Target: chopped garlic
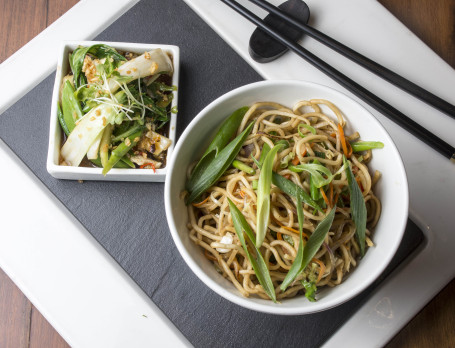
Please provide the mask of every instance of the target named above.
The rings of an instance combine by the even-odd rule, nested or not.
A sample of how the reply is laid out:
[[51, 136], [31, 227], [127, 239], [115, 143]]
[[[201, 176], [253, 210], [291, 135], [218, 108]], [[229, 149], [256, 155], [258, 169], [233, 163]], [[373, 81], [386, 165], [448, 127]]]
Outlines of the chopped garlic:
[[[231, 233], [227, 232], [226, 235], [223, 236], [219, 243], [221, 244], [225, 244], [227, 245], [232, 244], [233, 240], [233, 236]], [[221, 253], [226, 253], [232, 250], [230, 249], [220, 248], [216, 248], [217, 251]]]

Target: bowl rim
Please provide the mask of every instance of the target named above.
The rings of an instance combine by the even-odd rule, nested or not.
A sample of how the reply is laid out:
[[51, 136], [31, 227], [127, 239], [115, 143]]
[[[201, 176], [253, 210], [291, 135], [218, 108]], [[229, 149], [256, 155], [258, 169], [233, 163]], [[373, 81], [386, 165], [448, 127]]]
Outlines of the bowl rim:
[[[48, 147], [46, 162], [46, 168], [49, 174], [54, 177], [59, 179], [80, 180], [115, 181], [131, 181], [164, 182], [168, 169], [168, 160], [165, 168], [157, 169], [143, 169], [139, 170], [131, 168], [121, 168], [123, 169], [112, 168], [107, 176], [102, 176], [102, 168], [76, 167], [62, 166], [54, 162], [55, 156], [59, 155], [60, 149], [56, 149], [56, 143], [60, 138], [58, 134], [60, 127], [58, 123], [56, 102], [59, 98], [60, 88], [61, 83], [64, 77], [63, 66], [67, 64], [67, 50], [73, 50], [79, 46], [88, 46], [96, 44], [104, 44], [120, 50], [142, 51], [160, 48], [166, 52], [172, 54], [172, 60], [174, 67], [174, 71], [172, 79], [172, 83], [179, 86], [180, 62], [180, 49], [177, 45], [144, 43], [122, 42], [91, 40], [66, 40], [61, 42], [58, 52], [58, 59], [56, 69], [56, 73], [53, 87], [50, 117]], [[177, 113], [171, 113], [169, 124], [169, 132], [168, 137], [172, 142], [167, 151], [167, 157], [171, 158], [176, 143]], [[171, 106], [177, 108], [178, 102], [179, 90], [173, 92], [174, 95]]]
[[[362, 105], [344, 93], [324, 85], [312, 82], [297, 80], [266, 80], [242, 86], [230, 91], [214, 100], [199, 112], [192, 120], [180, 136], [174, 150], [174, 155], [168, 165], [168, 174], [165, 181], [164, 197], [167, 222], [173, 239], [180, 254], [194, 274], [206, 285], [216, 293], [226, 299], [242, 307], [265, 313], [283, 315], [301, 315], [319, 312], [335, 307], [350, 300], [362, 292], [376, 280], [389, 264], [401, 243], [406, 227], [409, 211], [409, 190], [407, 177], [401, 154], [387, 131], [371, 112]], [[396, 222], [398, 234], [393, 245], [388, 246], [389, 251], [380, 267], [371, 272], [368, 280], [357, 285], [350, 291], [330, 301], [313, 303], [312, 307], [304, 307], [298, 306], [294, 308], [283, 307], [272, 302], [266, 304], [254, 302], [240, 294], [231, 293], [205, 273], [193, 259], [183, 244], [179, 236], [176, 225], [172, 217], [172, 209], [170, 201], [172, 174], [176, 166], [176, 158], [191, 130], [214, 108], [219, 104], [233, 97], [267, 85], [284, 85], [296, 87], [312, 87], [325, 89], [349, 103], [353, 103], [363, 111], [374, 125], [382, 130], [386, 139], [391, 143], [391, 147], [398, 159], [397, 168], [403, 181], [404, 200], [403, 213]]]

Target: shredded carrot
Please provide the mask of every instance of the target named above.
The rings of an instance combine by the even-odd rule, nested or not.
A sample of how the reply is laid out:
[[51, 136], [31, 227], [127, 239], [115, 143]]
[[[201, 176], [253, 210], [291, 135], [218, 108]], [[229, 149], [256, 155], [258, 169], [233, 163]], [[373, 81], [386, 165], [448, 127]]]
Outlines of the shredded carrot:
[[299, 163], [299, 159], [297, 155], [296, 155], [293, 160], [292, 163], [293, 165], [297, 165]]
[[326, 268], [323, 262], [318, 259], [314, 258], [313, 257], [312, 261], [318, 263], [318, 264], [320, 267], [318, 277], [316, 283], [317, 283], [321, 280], [323, 275], [325, 272]]
[[198, 207], [202, 205], [207, 202], [210, 196], [207, 197], [202, 201], [198, 203], [192, 203], [193, 206]]
[[153, 162], [147, 162], [149, 163], [145, 163], [139, 167], [141, 168], [139, 169], [142, 169], [149, 166], [152, 167], [152, 168], [155, 174], [156, 172], [156, 168]]
[[277, 232], [277, 239], [279, 240], [283, 240], [282, 235], [282, 233]]
[[285, 174], [284, 177], [289, 180], [291, 176], [291, 174]]
[[211, 254], [206, 250], [204, 252], [205, 257], [210, 260], [215, 261], [217, 261], [217, 258]]
[[357, 182], [359, 187], [362, 192], [364, 191], [361, 181], [360, 177], [356, 177], [356, 182]]
[[338, 129], [340, 134], [341, 145], [343, 150], [344, 155], [348, 158], [351, 156], [348, 156], [348, 151], [346, 143], [346, 141], [343, 128], [342, 127], [339, 123], [338, 125]]
[[352, 156], [353, 150], [351, 145], [348, 141], [347, 143], [348, 151], [348, 158], [350, 158]]
[[331, 133], [330, 136], [334, 138], [336, 138], [336, 133]]
[[[283, 226], [281, 227], [289, 231], [293, 232], [297, 234], [299, 234], [299, 231], [296, 230], [290, 227], [286, 226]], [[302, 231], [302, 236], [308, 239], [309, 238], [308, 235], [303, 232]]]
[[245, 193], [241, 190], [240, 189], [239, 193], [242, 198], [245, 198]]
[[315, 145], [315, 143], [311, 143], [310, 146], [312, 149]]
[[329, 189], [329, 196], [330, 208], [334, 207], [333, 206], [333, 184], [334, 183], [330, 182]]
[[306, 157], [305, 156], [307, 152], [306, 146], [305, 149], [303, 153], [302, 152], [302, 157]]
[[336, 193], [333, 203], [334, 206], [336, 206], [338, 201], [339, 195], [339, 193]]
[[330, 203], [322, 187], [321, 186], [320, 191], [322, 196], [328, 207], [330, 207]]

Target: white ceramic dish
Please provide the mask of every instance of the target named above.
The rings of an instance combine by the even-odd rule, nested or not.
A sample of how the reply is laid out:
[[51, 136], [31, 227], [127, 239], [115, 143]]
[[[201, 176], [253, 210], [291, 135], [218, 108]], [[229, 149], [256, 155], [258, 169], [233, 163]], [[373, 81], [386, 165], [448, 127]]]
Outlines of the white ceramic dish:
[[[285, 315], [305, 314], [324, 310], [338, 305], [354, 297], [372, 283], [384, 270], [391, 260], [401, 241], [405, 228], [408, 215], [408, 186], [405, 170], [399, 153], [390, 137], [378, 121], [363, 107], [343, 94], [327, 87], [311, 83], [298, 81], [265, 81], [244, 86], [225, 94], [213, 102], [198, 114], [186, 129], [180, 138], [168, 167], [169, 172], [165, 183], [165, 207], [168, 222], [172, 236], [183, 258], [194, 273], [209, 287], [223, 297], [239, 305], [257, 311]], [[313, 98], [328, 99], [341, 109], [348, 123], [348, 131], [354, 129], [360, 132], [362, 139], [382, 141], [385, 145], [384, 149], [375, 151], [370, 167], [381, 171], [383, 175], [375, 190], [383, 205], [381, 218], [375, 229], [373, 239], [376, 246], [369, 249], [364, 258], [344, 282], [335, 288], [321, 290], [317, 296], [318, 302], [310, 303], [304, 296], [284, 300], [279, 304], [253, 297], [244, 298], [229, 281], [223, 278], [203, 255], [202, 250], [189, 239], [187, 227], [187, 210], [183, 200], [179, 197], [184, 188], [186, 176], [185, 168], [200, 157], [210, 141], [217, 128], [226, 117], [237, 108], [260, 101], [274, 101], [289, 106], [300, 100]]]
[[[101, 168], [75, 167], [63, 166], [59, 165], [62, 133], [57, 116], [57, 101], [59, 97], [59, 92], [63, 77], [68, 73], [69, 69], [68, 54], [80, 46], [88, 46], [100, 43], [106, 44], [119, 50], [141, 54], [152, 49], [161, 48], [172, 57], [174, 67], [174, 71], [172, 79], [172, 85], [178, 86], [179, 78], [179, 47], [170, 45], [145, 44], [133, 43], [108, 42], [90, 41], [69, 41], [63, 43], [59, 52], [57, 69], [52, 100], [47, 165], [47, 170], [53, 177], [61, 179], [84, 180], [136, 181], [159, 182], [164, 182], [168, 170], [168, 166], [156, 170], [148, 169], [111, 169], [107, 175], [103, 177]], [[171, 146], [167, 149], [167, 163], [169, 163], [175, 145], [176, 135], [176, 124], [177, 114], [171, 113], [169, 125], [169, 137], [172, 142]], [[171, 106], [176, 108], [178, 103], [178, 90], [174, 92], [174, 97]]]

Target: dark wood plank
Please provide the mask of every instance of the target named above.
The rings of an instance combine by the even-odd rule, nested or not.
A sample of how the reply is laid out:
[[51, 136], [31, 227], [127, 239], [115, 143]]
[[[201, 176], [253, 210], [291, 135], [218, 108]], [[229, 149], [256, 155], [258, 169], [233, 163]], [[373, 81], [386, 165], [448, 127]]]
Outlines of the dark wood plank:
[[66, 348], [70, 346], [66, 342], [55, 330], [43, 316], [34, 306], [32, 306], [31, 315], [30, 340], [29, 348], [41, 348], [45, 347], [54, 348]]
[[25, 0], [21, 1], [9, 0], [0, 0], [0, 63], [15, 52], [43, 30], [46, 28], [47, 18], [47, 0]]
[[29, 338], [30, 316], [32, 308], [32, 305], [17, 287], [4, 272], [0, 268], [0, 347], [9, 348], [26, 348], [29, 344]]

